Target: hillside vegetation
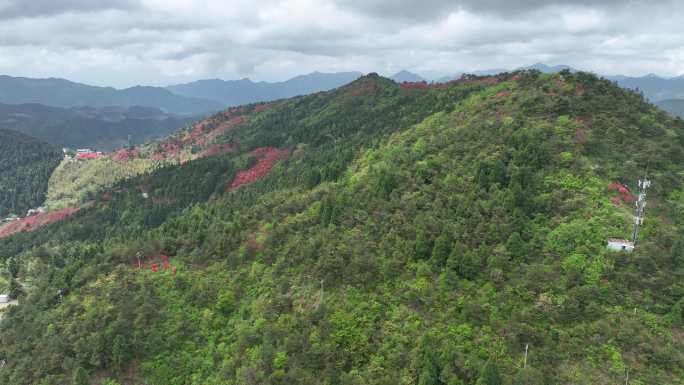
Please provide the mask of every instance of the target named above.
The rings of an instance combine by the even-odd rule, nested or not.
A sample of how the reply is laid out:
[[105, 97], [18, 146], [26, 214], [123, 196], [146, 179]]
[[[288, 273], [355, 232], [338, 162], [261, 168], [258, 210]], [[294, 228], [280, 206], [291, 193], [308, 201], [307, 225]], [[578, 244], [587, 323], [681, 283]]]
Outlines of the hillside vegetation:
[[0, 127], [6, 127], [40, 139], [53, 144], [74, 149], [87, 147], [105, 151], [109, 151], [128, 144], [129, 134], [133, 143], [142, 143], [165, 136], [196, 119], [173, 115], [154, 108], [133, 107], [129, 108], [114, 107], [100, 108], [91, 107], [67, 108], [50, 107], [36, 104], [9, 105], [0, 103]]
[[47, 191], [48, 179], [63, 157], [61, 149], [43, 142], [37, 139], [10, 130], [0, 129], [0, 219], [10, 214], [24, 215], [28, 209], [35, 208], [43, 203]]
[[[0, 382], [16, 384], [264, 384], [485, 384], [577, 384], [622, 383], [627, 370], [632, 384], [682, 384], [684, 352], [684, 174], [684, 123], [649, 104], [637, 94], [585, 73], [543, 74], [525, 71], [486, 78], [468, 78], [445, 85], [401, 84], [371, 74], [337, 90], [282, 101], [267, 109], [253, 105], [221, 113], [158, 144], [157, 157], [183, 160], [119, 182], [94, 197], [94, 203], [63, 222], [0, 240], [10, 279], [31, 284], [0, 325]], [[618, 182], [634, 190], [637, 179], [647, 173], [653, 182], [642, 237], [634, 254], [608, 252], [605, 238], [629, 236], [632, 204], [611, 190]], [[201, 143], [193, 133], [215, 140], [221, 151], [194, 158]], [[525, 369], [522, 364], [526, 344], [530, 347]]]

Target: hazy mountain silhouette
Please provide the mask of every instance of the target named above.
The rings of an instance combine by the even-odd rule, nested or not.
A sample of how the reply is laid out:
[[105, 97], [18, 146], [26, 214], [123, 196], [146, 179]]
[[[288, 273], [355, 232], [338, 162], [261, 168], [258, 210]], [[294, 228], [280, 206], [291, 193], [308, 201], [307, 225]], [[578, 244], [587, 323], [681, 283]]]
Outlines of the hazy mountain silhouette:
[[137, 106], [154, 107], [170, 113], [183, 114], [199, 114], [208, 113], [219, 110], [224, 107], [218, 102], [176, 95], [165, 89], [158, 87], [138, 86], [120, 90], [109, 87], [101, 87], [88, 85], [57, 78], [37, 79], [18, 77], [13, 77], [2, 75], [0, 79], [0, 103], [11, 104], [23, 104], [34, 103], [49, 106], [66, 108], [84, 106], [104, 107], [109, 106], [128, 107]]
[[227, 106], [239, 105], [265, 101], [269, 101], [333, 89], [347, 84], [363, 75], [359, 72], [323, 73], [315, 72], [310, 74], [298, 76], [283, 82], [254, 82], [249, 79], [231, 80], [212, 79], [200, 80], [188, 83], [175, 85], [166, 88], [174, 94], [190, 98], [196, 98], [212, 100]]
[[405, 70], [403, 70], [391, 76], [390, 78], [396, 82], [416, 82], [425, 81], [426, 79], [419, 75]]

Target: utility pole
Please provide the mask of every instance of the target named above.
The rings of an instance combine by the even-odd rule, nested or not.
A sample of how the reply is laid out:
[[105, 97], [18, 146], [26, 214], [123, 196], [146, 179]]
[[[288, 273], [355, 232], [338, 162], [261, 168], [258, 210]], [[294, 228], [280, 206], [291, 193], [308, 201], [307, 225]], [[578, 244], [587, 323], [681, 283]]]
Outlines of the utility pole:
[[651, 181], [648, 179], [640, 179], [638, 183], [639, 189], [639, 193], [638, 198], [635, 204], [636, 207], [635, 212], [634, 223], [634, 227], [632, 237], [632, 243], [636, 246], [638, 239], [639, 231], [640, 227], [643, 223], [646, 204], [646, 193], [647, 189], [651, 186]]
[[525, 345], [524, 362], [523, 369], [527, 368], [526, 367], [528, 354], [529, 344], [527, 344]]
[[142, 268], [141, 259], [143, 255], [143, 254], [142, 250], [139, 250], [136, 254], [137, 261], [138, 263], [138, 267], [139, 269]]

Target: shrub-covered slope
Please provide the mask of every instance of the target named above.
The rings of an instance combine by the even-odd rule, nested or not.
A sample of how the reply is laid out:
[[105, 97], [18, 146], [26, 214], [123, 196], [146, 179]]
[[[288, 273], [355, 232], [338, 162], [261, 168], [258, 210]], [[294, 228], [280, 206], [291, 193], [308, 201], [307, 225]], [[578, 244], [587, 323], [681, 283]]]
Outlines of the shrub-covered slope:
[[10, 130], [0, 129], [0, 218], [5, 217], [9, 214], [24, 215], [28, 209], [36, 207], [43, 203], [47, 191], [48, 179], [63, 157], [62, 152], [58, 147], [50, 145], [34, 138]]
[[[589, 384], [622, 382], [628, 369], [632, 383], [682, 384], [684, 351], [684, 284], [684, 189], [681, 172], [684, 161], [684, 125], [631, 93], [584, 73], [552, 75], [527, 72], [493, 78], [475, 78], [437, 87], [415, 84], [400, 85], [372, 75], [335, 91], [284, 101], [265, 111], [249, 112], [247, 121], [220, 134], [232, 151], [167, 167], [122, 183], [66, 222], [41, 229], [30, 238], [20, 235], [0, 241], [12, 277], [29, 284], [17, 307], [10, 310], [0, 325], [0, 357], [6, 361], [0, 382], [26, 384], [98, 383], [107, 378], [122, 384]], [[617, 181], [632, 189], [646, 172], [653, 183], [640, 244], [633, 254], [607, 252], [605, 238], [629, 236], [632, 206], [610, 189]], [[526, 368], [522, 369], [525, 346], [529, 346]], [[223, 116], [216, 115], [212, 127], [220, 127]]]

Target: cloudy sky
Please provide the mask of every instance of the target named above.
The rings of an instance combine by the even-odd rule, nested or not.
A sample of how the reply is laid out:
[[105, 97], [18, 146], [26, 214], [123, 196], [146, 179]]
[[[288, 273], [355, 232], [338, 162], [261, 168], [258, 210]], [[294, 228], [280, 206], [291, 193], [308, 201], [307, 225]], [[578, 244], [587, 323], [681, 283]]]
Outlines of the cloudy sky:
[[514, 68], [539, 62], [568, 65], [605, 74], [641, 75], [651, 73], [667, 76], [684, 75], [684, 1], [676, 0], [452, 0], [80, 0], [0, 0], [0, 74], [35, 77], [61, 77], [93, 84], [123, 87], [139, 84], [164, 85], [211, 77], [230, 79], [249, 77], [256, 80], [283, 80], [295, 75], [310, 72], [357, 71], [390, 74], [405, 68], [431, 77], [495, 68]]

